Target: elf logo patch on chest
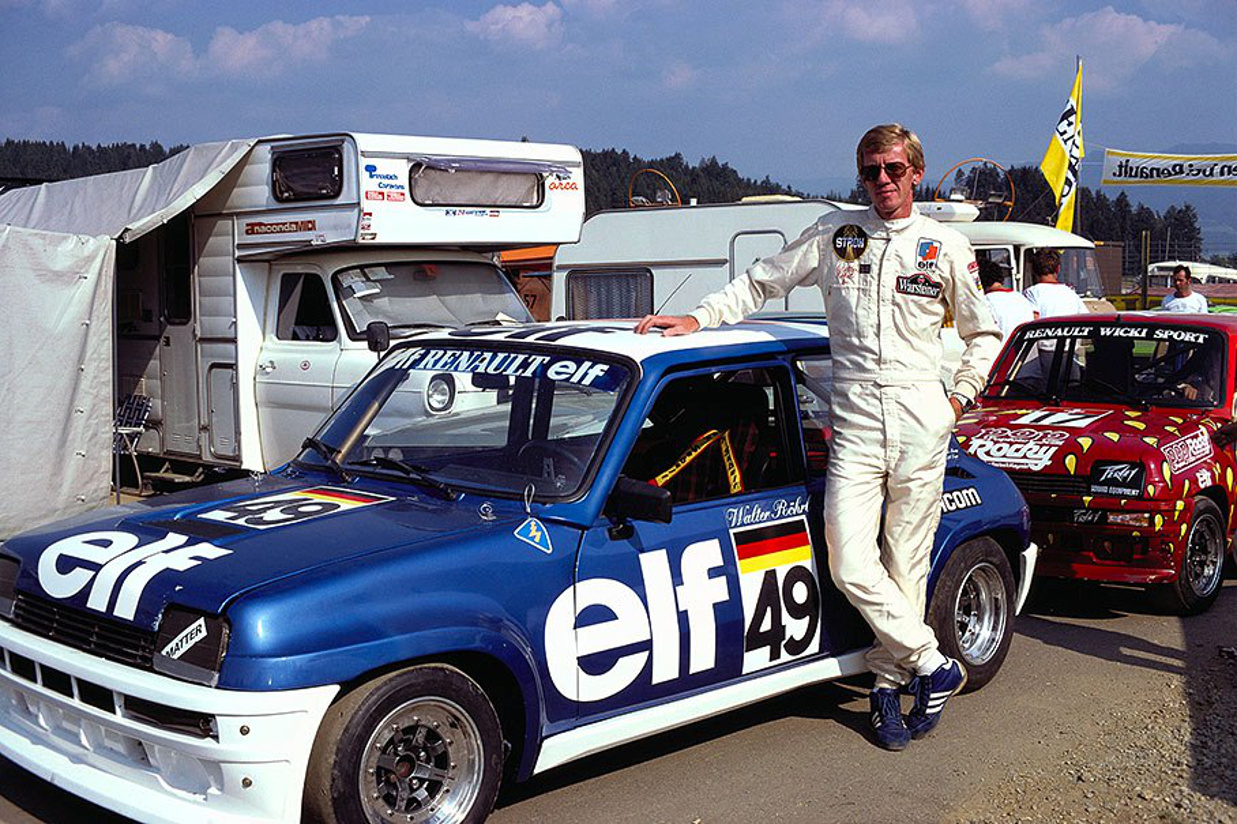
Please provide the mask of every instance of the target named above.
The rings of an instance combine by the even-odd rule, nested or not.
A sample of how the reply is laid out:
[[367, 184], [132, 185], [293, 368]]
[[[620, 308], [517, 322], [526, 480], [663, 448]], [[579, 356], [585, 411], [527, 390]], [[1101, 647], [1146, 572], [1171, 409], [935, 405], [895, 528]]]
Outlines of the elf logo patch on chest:
[[922, 272], [918, 272], [914, 274], [896, 277], [895, 288], [898, 293], [919, 297], [938, 299], [943, 288], [941, 283], [933, 279]]
[[916, 262], [917, 268], [921, 271], [935, 271], [939, 260], [941, 249], [941, 241], [921, 237], [917, 242]]

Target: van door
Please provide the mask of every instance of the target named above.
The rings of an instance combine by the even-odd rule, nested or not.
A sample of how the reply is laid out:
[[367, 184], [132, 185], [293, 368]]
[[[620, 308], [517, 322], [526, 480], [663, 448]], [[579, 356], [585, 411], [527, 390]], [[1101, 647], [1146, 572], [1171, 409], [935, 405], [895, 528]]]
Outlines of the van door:
[[160, 233], [160, 296], [162, 329], [159, 342], [161, 372], [163, 445], [164, 451], [197, 457], [200, 453], [197, 354], [191, 258], [192, 246], [191, 239], [192, 225], [189, 213], [183, 213], [167, 223]]
[[974, 249], [977, 261], [990, 260], [1004, 267], [1008, 267], [1009, 275], [1004, 284], [1006, 286], [1018, 292], [1032, 284], [1024, 281], [1023, 273], [1024, 269], [1012, 245], [981, 246], [977, 245]]
[[[763, 258], [777, 253], [786, 244], [786, 237], [779, 231], [753, 231], [737, 233], [731, 237], [729, 248], [730, 271], [728, 280], [733, 280], [741, 275], [753, 264]], [[765, 311], [784, 311], [788, 309], [789, 295], [784, 299], [766, 304]]]
[[260, 435], [264, 465], [273, 468], [295, 456], [303, 439], [313, 433], [332, 407], [332, 382], [339, 357], [341, 336], [339, 322], [333, 311], [325, 278], [315, 265], [286, 264], [273, 267], [264, 338], [255, 375]]

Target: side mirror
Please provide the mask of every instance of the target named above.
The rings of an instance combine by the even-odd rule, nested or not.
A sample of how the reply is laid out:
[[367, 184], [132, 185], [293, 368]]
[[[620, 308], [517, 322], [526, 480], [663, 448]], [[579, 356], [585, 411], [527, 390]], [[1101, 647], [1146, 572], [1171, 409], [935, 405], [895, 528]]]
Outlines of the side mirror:
[[627, 519], [665, 523], [670, 523], [672, 518], [672, 498], [669, 490], [625, 476], [620, 475], [606, 503], [604, 514], [613, 519], [621, 521]]
[[366, 327], [365, 331], [368, 348], [372, 351], [380, 354], [390, 347], [390, 329], [388, 323], [381, 321], [371, 321]]

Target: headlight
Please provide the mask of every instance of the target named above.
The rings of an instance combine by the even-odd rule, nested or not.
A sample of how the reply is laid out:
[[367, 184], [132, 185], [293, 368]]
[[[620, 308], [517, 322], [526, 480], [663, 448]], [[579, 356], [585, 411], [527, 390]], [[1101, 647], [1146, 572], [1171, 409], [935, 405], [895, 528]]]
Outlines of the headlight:
[[1136, 462], [1097, 461], [1092, 467], [1090, 475], [1090, 492], [1094, 495], [1103, 495], [1132, 498], [1141, 497], [1145, 479], [1144, 465]]
[[14, 610], [16, 592], [15, 585], [20, 565], [19, 561], [14, 558], [0, 556], [0, 618], [11, 618]]
[[450, 375], [440, 374], [432, 377], [427, 385], [425, 397], [427, 409], [431, 412], [438, 414], [448, 411], [453, 404], [456, 390], [454, 380]]
[[229, 635], [229, 627], [226, 620], [172, 606], [165, 611], [160, 624], [153, 657], [153, 666], [156, 671], [177, 678], [213, 686], [217, 683], [219, 670], [226, 652]]
[[1149, 513], [1143, 512], [1132, 512], [1110, 511], [1107, 516], [1107, 522], [1111, 525], [1120, 525], [1134, 527], [1149, 527], [1151, 522]]

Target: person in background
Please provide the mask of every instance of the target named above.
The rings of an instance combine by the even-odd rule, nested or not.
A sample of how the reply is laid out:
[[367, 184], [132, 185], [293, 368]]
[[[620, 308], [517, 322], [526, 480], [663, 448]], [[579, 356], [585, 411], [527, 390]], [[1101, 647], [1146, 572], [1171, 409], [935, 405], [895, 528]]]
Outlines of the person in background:
[[1057, 249], [1037, 249], [1029, 254], [1030, 262], [1035, 284], [1024, 290], [1023, 294], [1032, 305], [1039, 318], [1088, 313], [1088, 308], [1072, 287], [1059, 282], [1061, 254]]
[[[835, 211], [825, 215], [776, 255], [762, 259], [684, 316], [648, 315], [637, 324], [638, 334], [660, 329], [669, 337], [739, 321], [797, 286], [818, 287], [824, 296], [834, 366], [831, 408], [834, 426], [823, 509], [829, 565], [833, 580], [872, 628], [877, 641], [866, 656], [876, 681], [870, 696], [871, 722], [878, 745], [896, 751], [935, 729], [946, 702], [966, 685], [963, 663], [943, 655], [933, 630], [924, 620], [931, 547], [939, 520], [949, 437], [957, 419], [980, 391], [1000, 343], [1000, 333], [974, 278], [975, 256], [968, 240], [957, 231], [917, 212], [912, 199], [926, 167], [919, 137], [898, 123], [870, 128], [855, 149], [859, 177], [873, 204], [864, 211]], [[941, 328], [948, 310], [966, 347], [948, 393], [940, 382]], [[908, 688], [915, 696], [914, 709], [903, 719], [899, 692]]]
[[980, 283], [1003, 338], [1008, 337], [1011, 332], [1021, 324], [1034, 319], [1038, 316], [1033, 306], [1024, 296], [1005, 285], [1006, 279], [1011, 271], [1009, 266], [988, 258], [979, 261], [979, 273]]
[[1200, 293], [1193, 291], [1191, 271], [1188, 266], [1180, 264], [1173, 269], [1172, 279], [1175, 290], [1173, 294], [1164, 296], [1161, 309], [1165, 311], [1180, 313], [1207, 313], [1209, 309], [1205, 296]]

